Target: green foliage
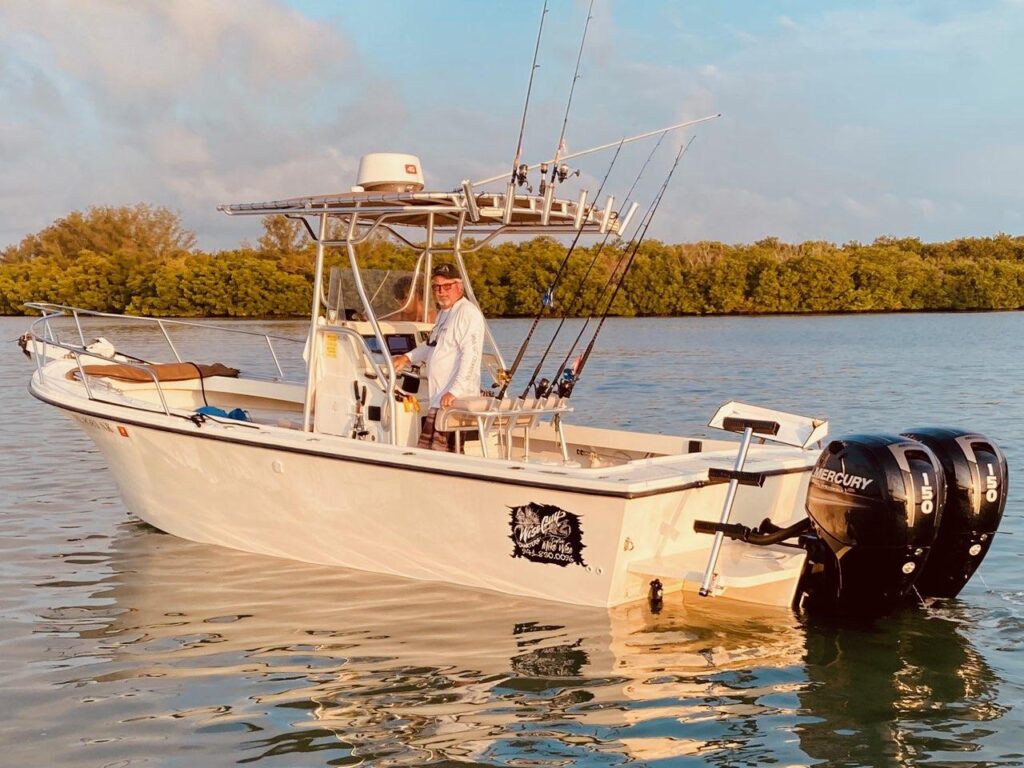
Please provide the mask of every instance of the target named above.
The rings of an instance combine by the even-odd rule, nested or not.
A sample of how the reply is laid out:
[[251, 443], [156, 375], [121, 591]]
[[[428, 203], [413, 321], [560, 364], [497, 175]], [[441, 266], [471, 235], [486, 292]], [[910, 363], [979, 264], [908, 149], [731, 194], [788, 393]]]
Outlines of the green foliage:
[[58, 220], [38, 233], [26, 237], [19, 244], [0, 251], [0, 262], [6, 263], [45, 259], [61, 265], [72, 264], [84, 250], [99, 254], [121, 253], [122, 257], [133, 256], [159, 261], [189, 251], [195, 247], [195, 235], [182, 229], [178, 215], [165, 208], [139, 204], [129, 207], [93, 207], [84, 213], [76, 211]]
[[[872, 244], [812, 242], [792, 245], [770, 237], [747, 246], [704, 242], [685, 244], [643, 243], [612, 304], [611, 315], [661, 316], [701, 314], [1005, 309], [1024, 308], [1024, 237], [1001, 236], [961, 239], [945, 243], [922, 243], [918, 238], [878, 238]], [[309, 313], [316, 250], [302, 223], [279, 216], [267, 217], [256, 247], [213, 253], [195, 250], [195, 238], [172, 211], [140, 204], [125, 208], [99, 207], [72, 213], [0, 252], [0, 314], [21, 314], [27, 301], [50, 301], [99, 311], [171, 316], [300, 316]], [[464, 254], [476, 295], [486, 315], [507, 317], [535, 315], [565, 258], [566, 244], [540, 236], [530, 241], [492, 245]], [[565, 265], [549, 315], [603, 313], [629, 255], [624, 245], [579, 246]], [[356, 247], [356, 259], [363, 268], [411, 270], [416, 254], [379, 235]], [[347, 250], [329, 249], [326, 264], [350, 266]], [[331, 222], [329, 237], [337, 239], [339, 223]]]
[[273, 262], [260, 258], [251, 251], [233, 251], [214, 255], [194, 254], [179, 262], [167, 264], [155, 272], [148, 295], [136, 296], [126, 309], [131, 314], [170, 316], [219, 316], [242, 317], [306, 314], [311, 302], [310, 284], [304, 277], [283, 271]]

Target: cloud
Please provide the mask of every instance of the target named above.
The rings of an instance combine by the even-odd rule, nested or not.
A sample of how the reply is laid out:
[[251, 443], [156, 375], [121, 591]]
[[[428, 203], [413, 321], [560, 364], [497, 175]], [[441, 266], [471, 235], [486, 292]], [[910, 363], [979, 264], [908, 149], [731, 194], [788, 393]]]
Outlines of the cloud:
[[216, 203], [316, 192], [320, 183], [335, 191], [350, 185], [363, 143], [390, 137], [386, 125], [401, 121], [405, 110], [393, 86], [363, 67], [350, 40], [329, 23], [317, 22], [270, 0], [248, 0], [243, 13], [235, 5], [186, 0], [140, 3], [93, 0], [89, 3], [12, 0], [0, 8], [0, 103], [19, 106], [0, 117], [0, 157], [5, 163], [0, 199], [20, 201], [0, 219], [0, 244], [14, 241], [73, 209], [98, 204], [156, 203], [182, 210], [186, 226], [198, 229], [202, 247], [229, 245], [243, 238], [238, 224], [215, 212]]
[[933, 54], [947, 57], [953, 52], [967, 50], [981, 52], [999, 38], [1001, 34], [1016, 26], [1013, 19], [996, 6], [981, 2], [944, 17], [939, 14], [933, 15], [928, 4], [910, 2], [901, 4], [853, 5], [849, 7], [826, 8], [819, 14], [797, 22], [785, 16], [779, 18], [780, 25], [799, 34], [799, 42], [806, 50], [823, 52], [896, 51], [906, 54]]
[[[79, 207], [144, 201], [178, 208], [205, 248], [229, 247], [258, 231], [258, 222], [232, 220], [215, 212], [215, 204], [345, 190], [353, 182], [360, 154], [370, 151], [411, 151], [421, 155], [429, 186], [445, 187], [506, 171], [514, 150], [537, 18], [513, 3], [495, 5], [492, 25], [439, 14], [424, 4], [339, 5], [328, 20], [304, 15], [279, 0], [247, 0], [245, 6], [184, 0], [151, 3], [0, 0], [0, 247]], [[787, 7], [787, 16], [751, 3], [743, 14], [728, 6], [612, 2], [596, 4], [566, 137], [575, 150], [721, 111], [723, 119], [701, 126], [650, 236], [741, 241], [766, 236], [843, 240], [906, 232], [931, 240], [1019, 227], [1024, 156], [1018, 135], [1024, 112], [1013, 75], [1022, 65], [1015, 43], [1024, 32], [1021, 4], [986, 0], [962, 9], [912, 0], [897, 4], [834, 3]], [[561, 126], [586, 0], [552, 7], [530, 110], [524, 156], [531, 162], [551, 155]], [[608, 187], [622, 196], [652, 144], [624, 148]], [[645, 204], [657, 190], [674, 150], [690, 133], [666, 139], [636, 198]], [[607, 152], [578, 161], [593, 194], [612, 156]]]

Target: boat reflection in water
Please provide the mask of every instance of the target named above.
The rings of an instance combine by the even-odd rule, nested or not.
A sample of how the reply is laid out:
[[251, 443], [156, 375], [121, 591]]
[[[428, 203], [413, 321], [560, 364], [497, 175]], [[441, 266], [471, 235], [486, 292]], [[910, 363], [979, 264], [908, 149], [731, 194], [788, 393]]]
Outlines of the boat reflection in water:
[[909, 611], [889, 618], [883, 627], [859, 627], [833, 624], [808, 626], [806, 636], [807, 685], [800, 695], [802, 708], [820, 717], [820, 722], [806, 723], [797, 729], [803, 751], [811, 757], [832, 764], [863, 764], [913, 766], [926, 762], [987, 764], [983, 741], [994, 731], [986, 723], [997, 721], [1008, 709], [998, 703], [998, 687], [1002, 682], [965, 636], [971, 632], [972, 616], [964, 605], [947, 605], [921, 613]]
[[[994, 702], [997, 678], [959, 630], [967, 616], [914, 614], [890, 619], [877, 629], [804, 625], [788, 611], [715, 611], [715, 601], [671, 599], [657, 615], [640, 603], [611, 610], [584, 608], [257, 556], [189, 542], [132, 523], [113, 544], [109, 575], [92, 596], [114, 601], [97, 609], [91, 628], [81, 631], [65, 683], [89, 691], [86, 728], [103, 734], [108, 743], [90, 745], [84, 755], [108, 760], [149, 749], [190, 747], [199, 763], [262, 761], [295, 764], [296, 753], [317, 753], [316, 764], [423, 765], [447, 760], [492, 765], [611, 764], [665, 760], [672, 765], [804, 764], [853, 760], [860, 764], [913, 764], [927, 754], [975, 752], [983, 747], [983, 722], [1002, 714]], [[42, 631], [68, 630], [56, 619]]]

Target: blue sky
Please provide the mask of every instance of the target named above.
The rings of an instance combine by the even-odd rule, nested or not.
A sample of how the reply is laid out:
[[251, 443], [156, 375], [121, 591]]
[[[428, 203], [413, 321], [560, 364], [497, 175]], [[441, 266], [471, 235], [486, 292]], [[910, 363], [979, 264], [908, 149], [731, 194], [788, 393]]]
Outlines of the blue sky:
[[[176, 208], [203, 248], [231, 247], [258, 234], [258, 225], [217, 215], [216, 204], [343, 190], [352, 184], [361, 153], [403, 150], [421, 156], [429, 184], [444, 187], [506, 170], [513, 152], [542, 2], [531, 0], [251, 0], [236, 3], [190, 0], [152, 2], [1, 0], [0, 22], [0, 248], [76, 208], [143, 201]], [[650, 234], [669, 241], [708, 239], [745, 243], [771, 235], [787, 240], [869, 241], [880, 235], [915, 236], [928, 240], [1024, 231], [1024, 2], [1020, 0], [805, 2], [596, 0], [567, 134], [570, 151], [717, 111], [724, 117], [699, 129]], [[587, 2], [550, 0], [527, 131], [526, 159], [551, 156], [560, 129]], [[650, 145], [625, 149], [608, 185], [622, 195]], [[674, 149], [690, 135], [680, 133], [663, 149], [641, 192], [641, 202], [653, 195]], [[580, 183], [594, 191], [611, 158], [609, 154], [580, 161]]]

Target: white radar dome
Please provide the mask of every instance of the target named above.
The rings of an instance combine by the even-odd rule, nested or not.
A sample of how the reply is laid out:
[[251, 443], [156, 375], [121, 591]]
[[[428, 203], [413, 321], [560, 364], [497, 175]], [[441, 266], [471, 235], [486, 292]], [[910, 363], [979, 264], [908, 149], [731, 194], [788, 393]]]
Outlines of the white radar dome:
[[371, 153], [363, 156], [360, 161], [357, 184], [365, 191], [392, 192], [416, 192], [423, 189], [424, 183], [420, 161], [418, 157], [409, 154], [389, 153]]

